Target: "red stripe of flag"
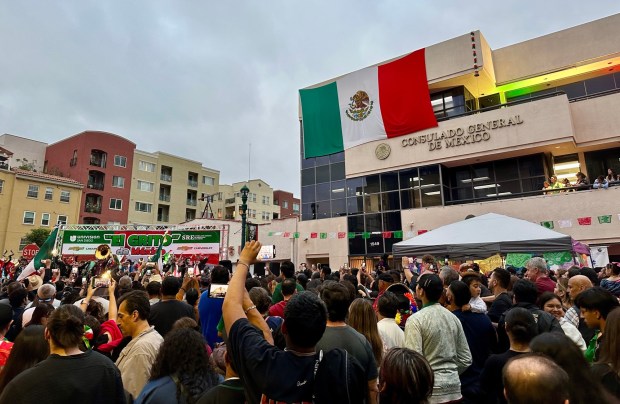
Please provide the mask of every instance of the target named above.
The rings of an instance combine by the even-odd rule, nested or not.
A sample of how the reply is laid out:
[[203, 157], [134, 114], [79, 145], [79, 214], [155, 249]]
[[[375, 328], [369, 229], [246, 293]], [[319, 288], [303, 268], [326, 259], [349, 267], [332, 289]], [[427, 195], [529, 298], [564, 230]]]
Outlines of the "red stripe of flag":
[[425, 49], [421, 49], [397, 60], [378, 67], [379, 96], [381, 112], [388, 138], [400, 136], [433, 127], [437, 127], [437, 122], [431, 104], [425, 65]]

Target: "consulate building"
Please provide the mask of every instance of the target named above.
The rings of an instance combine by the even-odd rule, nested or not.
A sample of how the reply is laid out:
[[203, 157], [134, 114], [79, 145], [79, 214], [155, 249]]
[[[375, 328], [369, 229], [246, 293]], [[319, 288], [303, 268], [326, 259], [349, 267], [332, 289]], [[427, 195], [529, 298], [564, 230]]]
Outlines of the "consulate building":
[[[575, 183], [577, 171], [584, 173], [591, 183], [610, 169], [620, 171], [620, 13], [605, 18], [498, 49], [492, 49], [481, 32], [474, 31], [425, 48], [424, 59], [430, 106], [437, 126], [358, 144], [344, 142], [343, 151], [324, 155], [308, 154], [306, 150], [313, 140], [308, 138], [304, 116], [304, 93], [338, 82], [338, 86], [356, 72], [301, 89], [299, 114], [301, 133], [301, 214], [297, 254], [297, 262], [326, 263], [335, 268], [345, 263], [359, 267], [362, 261], [376, 262], [382, 254], [391, 254], [394, 243], [473, 215], [495, 212], [543, 224], [593, 246], [606, 246], [611, 258], [620, 258], [620, 186], [564, 192], [543, 192], [544, 183], [552, 174]], [[373, 96], [350, 92], [351, 105], [364, 107], [369, 119], [378, 113], [378, 102]], [[322, 232], [340, 235], [332, 240], [305, 236]], [[387, 61], [368, 68], [381, 68]], [[382, 104], [383, 120], [387, 113]]]

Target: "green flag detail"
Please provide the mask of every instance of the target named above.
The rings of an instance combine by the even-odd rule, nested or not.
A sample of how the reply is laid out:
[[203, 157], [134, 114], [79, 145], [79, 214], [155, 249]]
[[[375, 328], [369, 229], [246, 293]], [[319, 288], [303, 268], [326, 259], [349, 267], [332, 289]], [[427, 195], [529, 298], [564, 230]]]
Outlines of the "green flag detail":
[[356, 236], [357, 235], [353, 232], [348, 232], [347, 236], [349, 240], [350, 239], [354, 239]]
[[17, 279], [18, 281], [26, 277], [39, 270], [43, 265], [42, 261], [51, 258], [55, 243], [58, 232], [58, 228], [55, 228], [41, 246], [39, 250], [35, 256], [28, 264], [24, 269]]
[[598, 220], [599, 224], [606, 224], [611, 223], [611, 220], [612, 216], [610, 215], [601, 215], [603, 216], [598, 216]]
[[362, 234], [362, 238], [364, 239], [368, 239], [370, 238], [370, 234], [372, 233], [369, 232], [363, 232]]
[[320, 233], [320, 239], [327, 239], [327, 233]]
[[300, 233], [298, 232], [294, 232], [293, 235], [293, 237], [297, 239], [298, 238], [300, 238]]
[[553, 221], [542, 221], [544, 222], [540, 222], [541, 226], [546, 227], [544, 228], [552, 229], [554, 228], [554, 224]]
[[403, 232], [402, 230], [400, 231], [394, 231], [393, 233], [393, 237], [396, 238], [402, 239], [403, 237]]

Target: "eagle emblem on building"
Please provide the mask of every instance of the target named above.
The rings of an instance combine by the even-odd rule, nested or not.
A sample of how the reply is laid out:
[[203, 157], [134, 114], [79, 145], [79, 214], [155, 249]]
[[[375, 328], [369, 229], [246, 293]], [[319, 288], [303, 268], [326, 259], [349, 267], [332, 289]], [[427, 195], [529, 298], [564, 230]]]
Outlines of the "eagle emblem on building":
[[371, 101], [369, 96], [364, 90], [358, 90], [350, 99], [350, 103], [348, 104], [348, 108], [345, 112], [350, 119], [354, 121], [361, 121], [370, 115], [373, 108], [374, 101]]

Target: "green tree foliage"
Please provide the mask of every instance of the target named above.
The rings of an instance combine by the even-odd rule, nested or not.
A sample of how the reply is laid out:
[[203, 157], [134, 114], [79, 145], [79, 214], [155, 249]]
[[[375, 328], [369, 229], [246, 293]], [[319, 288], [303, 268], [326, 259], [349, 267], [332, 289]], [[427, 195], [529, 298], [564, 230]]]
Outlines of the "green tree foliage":
[[24, 237], [28, 244], [33, 243], [37, 244], [37, 246], [41, 247], [48, 237], [51, 231], [47, 228], [37, 228], [32, 230], [24, 236]]

